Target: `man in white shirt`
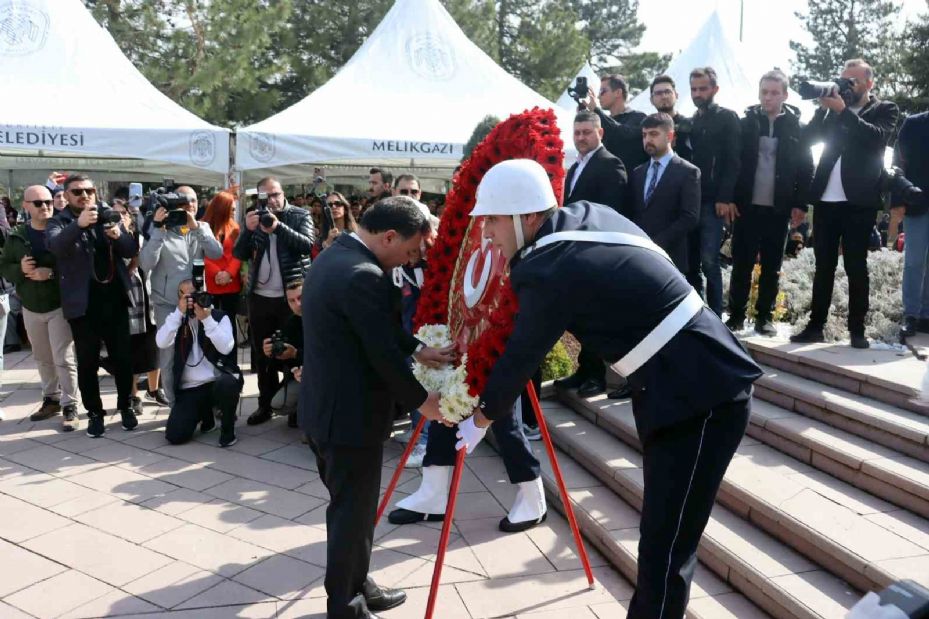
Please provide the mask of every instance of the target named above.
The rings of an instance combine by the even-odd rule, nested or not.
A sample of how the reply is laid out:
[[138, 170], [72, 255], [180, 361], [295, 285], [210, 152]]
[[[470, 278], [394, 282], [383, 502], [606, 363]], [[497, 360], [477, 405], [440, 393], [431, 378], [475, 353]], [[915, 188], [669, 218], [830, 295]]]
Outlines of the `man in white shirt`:
[[194, 286], [191, 280], [184, 280], [178, 287], [178, 307], [167, 318], [156, 334], [158, 348], [171, 352], [173, 359], [175, 397], [165, 431], [166, 439], [172, 444], [181, 444], [190, 441], [199, 423], [201, 434], [215, 430], [214, 407], [219, 409], [221, 420], [220, 447], [229, 447], [237, 442], [234, 428], [242, 381], [241, 374], [236, 364], [234, 335], [230, 318], [218, 310], [202, 307], [194, 301]]

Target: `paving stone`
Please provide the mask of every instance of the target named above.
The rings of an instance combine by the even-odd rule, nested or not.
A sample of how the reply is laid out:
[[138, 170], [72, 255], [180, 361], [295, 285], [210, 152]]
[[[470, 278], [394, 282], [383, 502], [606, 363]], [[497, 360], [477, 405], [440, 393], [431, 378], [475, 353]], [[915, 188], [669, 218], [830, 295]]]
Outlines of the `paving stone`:
[[166, 532], [182, 526], [184, 521], [163, 514], [155, 510], [122, 501], [118, 501], [75, 516], [75, 520], [99, 531], [103, 531], [136, 544], [140, 544]]
[[19, 546], [0, 540], [0, 555], [3, 559], [0, 563], [0, 597], [5, 597], [10, 594], [28, 587], [67, 570], [67, 567], [46, 558]]
[[166, 555], [216, 573], [226, 578], [246, 569], [271, 553], [265, 549], [235, 539], [196, 525], [190, 524], [160, 536], [146, 543], [144, 547], [156, 549]]
[[86, 487], [115, 496], [134, 503], [140, 503], [156, 497], [164, 495], [175, 490], [176, 486], [128, 470], [113, 466], [106, 466], [91, 471], [72, 475], [69, 480]]
[[287, 490], [261, 482], [243, 479], [233, 479], [208, 489], [206, 493], [262, 512], [269, 513], [285, 518], [294, 518], [321, 505], [323, 501], [303, 494]]
[[311, 584], [322, 578], [325, 573], [325, 569], [292, 558], [285, 555], [275, 555], [234, 576], [234, 580], [249, 587], [280, 599], [293, 599], [303, 597], [310, 588]]
[[226, 533], [242, 525], [252, 521], [262, 516], [262, 512], [245, 507], [219, 499], [216, 499], [208, 503], [197, 506], [178, 515], [180, 520], [199, 525], [220, 533]]
[[71, 524], [71, 521], [52, 512], [32, 505], [16, 498], [0, 494], [0, 520], [0, 538], [16, 543], [20, 542]]
[[107, 593], [62, 615], [58, 619], [91, 619], [101, 617], [117, 616], [130, 614], [158, 612], [161, 608], [134, 596], [127, 596], [125, 592], [118, 589], [113, 589]]
[[57, 617], [113, 592], [114, 588], [96, 579], [74, 570], [68, 570], [31, 586], [5, 598], [5, 602], [37, 617]]
[[212, 607], [223, 607], [245, 605], [252, 605], [274, 600], [273, 596], [268, 595], [232, 580], [221, 579], [214, 575], [219, 582], [210, 588], [182, 603], [176, 606], [177, 610], [188, 609], [208, 609]]
[[[123, 589], [162, 608], [170, 609], [195, 596], [223, 581], [220, 576], [180, 561], [174, 561], [163, 567], [124, 585]], [[228, 600], [228, 604], [239, 603], [239, 600]]]

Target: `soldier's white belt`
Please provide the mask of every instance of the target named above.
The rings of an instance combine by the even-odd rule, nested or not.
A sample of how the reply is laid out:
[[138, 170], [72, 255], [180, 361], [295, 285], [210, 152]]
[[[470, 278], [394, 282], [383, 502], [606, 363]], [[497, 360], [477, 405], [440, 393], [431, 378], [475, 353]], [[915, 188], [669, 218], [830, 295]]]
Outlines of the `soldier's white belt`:
[[[690, 293], [641, 341], [621, 359], [610, 366], [621, 375], [626, 377], [632, 374], [665, 346], [705, 305], [697, 291], [691, 289]], [[666, 252], [648, 238], [628, 233], [605, 231], [564, 231], [550, 234], [523, 250], [523, 256], [527, 255], [535, 249], [561, 241], [574, 241], [634, 246], [649, 250], [660, 255], [673, 264]]]

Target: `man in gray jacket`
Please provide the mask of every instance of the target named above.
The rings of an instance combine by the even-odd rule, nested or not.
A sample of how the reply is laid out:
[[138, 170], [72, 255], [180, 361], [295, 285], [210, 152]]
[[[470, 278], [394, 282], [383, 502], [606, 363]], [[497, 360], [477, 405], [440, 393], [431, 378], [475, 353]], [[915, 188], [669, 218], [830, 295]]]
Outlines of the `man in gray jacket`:
[[[206, 258], [217, 259], [223, 255], [222, 245], [215, 239], [207, 223], [197, 221], [195, 217], [198, 205], [196, 192], [190, 187], [182, 186], [176, 190], [177, 195], [188, 198], [188, 203], [184, 209], [188, 215], [185, 226], [169, 228], [164, 224], [169, 211], [160, 206], [153, 215], [151, 234], [140, 252], [140, 268], [148, 274], [151, 285], [151, 297], [154, 309], [156, 325], [159, 329], [177, 306], [177, 290], [181, 282], [191, 279], [194, 260]], [[173, 403], [172, 356], [161, 349], [159, 353], [162, 386], [169, 403]]]

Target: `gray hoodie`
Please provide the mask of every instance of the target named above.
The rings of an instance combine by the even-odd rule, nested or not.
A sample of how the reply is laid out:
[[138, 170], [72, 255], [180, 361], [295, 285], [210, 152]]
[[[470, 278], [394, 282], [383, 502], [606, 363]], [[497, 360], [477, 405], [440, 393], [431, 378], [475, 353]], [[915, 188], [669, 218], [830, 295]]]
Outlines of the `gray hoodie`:
[[175, 306], [178, 302], [178, 287], [183, 280], [191, 278], [193, 261], [198, 258], [219, 259], [223, 254], [222, 246], [215, 238], [208, 224], [204, 222], [198, 222], [198, 228], [183, 235], [174, 229], [159, 228], [153, 227], [150, 238], [146, 241], [139, 255], [140, 266], [148, 275], [151, 285], [152, 300], [154, 304]]

